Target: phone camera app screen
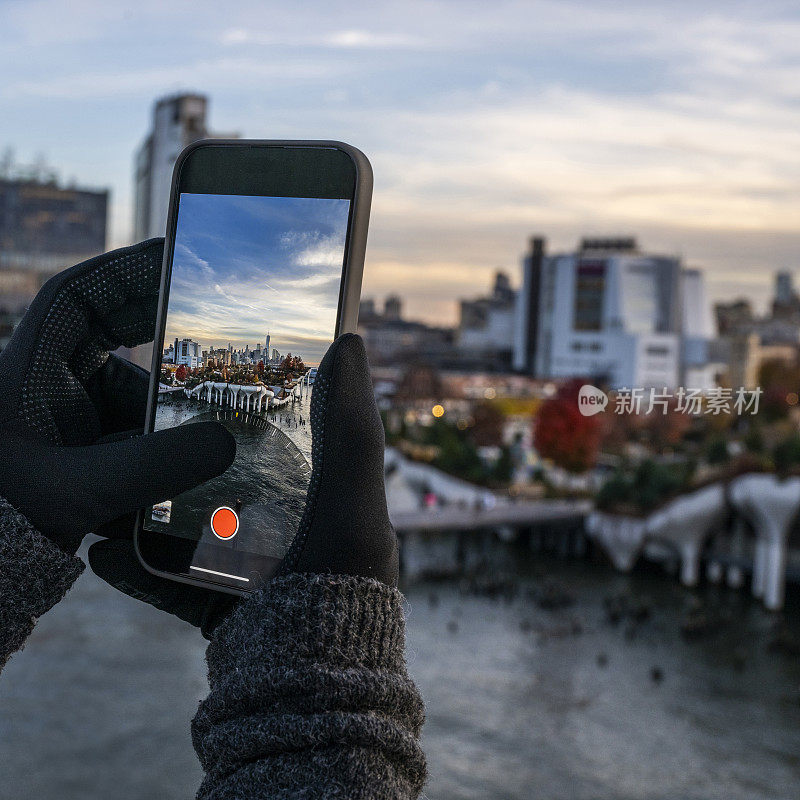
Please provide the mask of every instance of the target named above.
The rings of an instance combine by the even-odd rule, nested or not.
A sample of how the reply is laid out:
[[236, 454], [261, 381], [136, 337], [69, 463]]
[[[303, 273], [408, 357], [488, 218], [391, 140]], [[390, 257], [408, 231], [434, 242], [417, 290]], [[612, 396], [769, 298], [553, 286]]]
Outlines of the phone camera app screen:
[[[223, 475], [146, 510], [144, 528], [238, 551], [280, 560], [290, 547], [301, 518], [311, 471], [310, 401], [318, 365], [334, 336], [348, 222], [349, 200], [182, 193], [180, 197], [154, 428], [161, 429], [213, 419], [225, 426], [236, 439], [236, 459]], [[192, 565], [199, 573], [214, 571]]]

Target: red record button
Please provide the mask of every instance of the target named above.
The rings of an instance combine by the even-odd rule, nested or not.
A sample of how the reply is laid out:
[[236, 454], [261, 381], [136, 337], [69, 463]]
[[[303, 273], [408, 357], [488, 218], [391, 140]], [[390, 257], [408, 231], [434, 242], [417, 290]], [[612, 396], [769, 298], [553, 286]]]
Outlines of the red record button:
[[211, 516], [211, 528], [214, 534], [219, 538], [225, 540], [231, 539], [238, 532], [239, 522], [238, 516], [234, 510], [229, 507], [222, 506], [216, 509]]

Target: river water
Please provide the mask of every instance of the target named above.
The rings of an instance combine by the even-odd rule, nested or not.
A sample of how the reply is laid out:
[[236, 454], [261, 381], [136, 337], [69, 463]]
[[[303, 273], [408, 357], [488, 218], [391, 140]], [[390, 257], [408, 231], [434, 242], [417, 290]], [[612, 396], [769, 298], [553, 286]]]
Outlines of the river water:
[[[145, 521], [149, 529], [210, 543], [218, 546], [281, 559], [288, 551], [302, 517], [311, 470], [310, 391], [305, 391], [303, 396], [277, 409], [253, 413], [225, 408], [197, 400], [187, 400], [181, 393], [160, 397], [155, 426], [157, 430], [216, 419], [231, 433], [236, 443], [236, 456], [230, 467], [221, 475], [172, 499], [169, 521], [152, 516]], [[212, 513], [222, 504], [236, 509], [240, 522], [236, 538], [224, 543], [214, 537], [210, 524]]]
[[[742, 593], [713, 587], [693, 594], [660, 575], [620, 576], [598, 565], [525, 556], [517, 569], [518, 593], [502, 600], [465, 592], [456, 584], [420, 584], [407, 589], [409, 669], [426, 699], [428, 718], [423, 737], [431, 774], [425, 796], [439, 800], [549, 798], [553, 800], [675, 800], [788, 800], [797, 796], [800, 783], [800, 658], [771, 648], [775, 619]], [[190, 626], [119, 594], [88, 573], [83, 575], [65, 601], [42, 619], [24, 651], [14, 656], [0, 679], [0, 798], [162, 800], [192, 797], [201, 777], [189, 740], [189, 721], [206, 689], [203, 664], [204, 640]], [[688, 611], [700, 612], [715, 621], [705, 635], [686, 640], [679, 629]], [[572, 599], [572, 603], [556, 609], [540, 607], [543, 585], [557, 587], [543, 596]], [[800, 597], [790, 593], [787, 617], [800, 621]]]

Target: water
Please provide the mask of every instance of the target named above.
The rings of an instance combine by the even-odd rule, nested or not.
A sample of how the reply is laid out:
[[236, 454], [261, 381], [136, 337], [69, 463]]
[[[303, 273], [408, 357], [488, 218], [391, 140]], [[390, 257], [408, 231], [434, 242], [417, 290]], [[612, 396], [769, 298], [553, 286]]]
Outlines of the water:
[[[173, 498], [169, 523], [153, 518], [147, 522], [148, 528], [239, 550], [280, 558], [285, 555], [296, 533], [303, 511], [310, 474], [311, 433], [310, 428], [310, 391], [303, 398], [270, 412], [250, 413], [226, 409], [204, 402], [190, 401], [179, 395], [159, 403], [155, 428], [160, 429], [216, 419], [227, 428], [236, 441], [236, 459], [224, 474]], [[210, 527], [211, 514], [220, 504], [236, 508], [240, 521], [239, 531], [234, 539], [224, 544], [214, 537]]]
[[[421, 584], [408, 590], [408, 665], [426, 700], [428, 718], [423, 737], [432, 775], [425, 795], [436, 800], [551, 798], [555, 800], [790, 800], [800, 784], [800, 664], [797, 657], [768, 651], [774, 619], [744, 594], [714, 588], [694, 594], [659, 576], [620, 576], [598, 566], [538, 559], [522, 569], [522, 591], [510, 602], [462, 594], [456, 585]], [[85, 573], [66, 600], [41, 620], [25, 651], [15, 656], [0, 678], [0, 798], [152, 800], [192, 797], [201, 776], [189, 739], [189, 721], [205, 691], [203, 641], [195, 629], [122, 595]], [[714, 633], [690, 642], [681, 637], [679, 624], [697, 596], [721, 619]], [[550, 611], [538, 607], [525, 590], [542, 584], [542, 573], [569, 587], [577, 600], [571, 607]], [[609, 624], [603, 596], [620, 594], [646, 602], [652, 610], [650, 620]], [[800, 600], [795, 592], [786, 613], [789, 620], [800, 621]], [[663, 671], [663, 680], [653, 680], [652, 669]]]

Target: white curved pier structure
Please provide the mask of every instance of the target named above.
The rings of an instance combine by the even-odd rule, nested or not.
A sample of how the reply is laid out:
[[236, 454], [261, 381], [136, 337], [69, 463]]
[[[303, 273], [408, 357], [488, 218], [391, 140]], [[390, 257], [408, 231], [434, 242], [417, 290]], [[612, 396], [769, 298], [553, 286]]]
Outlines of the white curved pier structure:
[[726, 509], [725, 492], [722, 484], [713, 484], [685, 495], [679, 496], [648, 517], [645, 526], [646, 540], [665, 543], [677, 550], [681, 562], [680, 579], [683, 584], [690, 587], [698, 584], [700, 576], [700, 560], [704, 544], [713, 532], [723, 521]]
[[757, 597], [762, 597], [765, 607], [771, 610], [778, 610], [783, 606], [787, 563], [787, 544], [789, 533], [800, 509], [800, 478], [789, 478], [781, 481], [773, 474], [747, 474], [732, 482], [730, 494], [731, 501], [735, 508], [752, 523], [756, 534], [753, 568], [752, 593]]
[[646, 519], [595, 511], [587, 517], [585, 525], [588, 536], [599, 544], [603, 550], [608, 556], [615, 568], [624, 572], [628, 572], [633, 568], [643, 549], [646, 533]]
[[276, 395], [273, 391], [262, 385], [249, 385], [231, 384], [220, 382], [205, 381], [191, 390], [184, 390], [185, 395], [190, 398], [195, 397], [207, 402], [245, 411], [254, 411], [267, 410]]

